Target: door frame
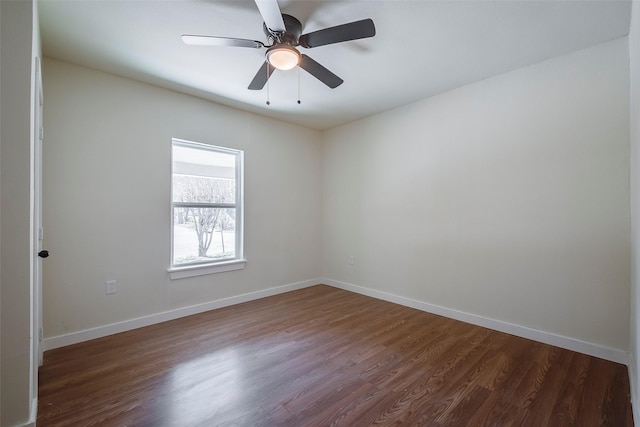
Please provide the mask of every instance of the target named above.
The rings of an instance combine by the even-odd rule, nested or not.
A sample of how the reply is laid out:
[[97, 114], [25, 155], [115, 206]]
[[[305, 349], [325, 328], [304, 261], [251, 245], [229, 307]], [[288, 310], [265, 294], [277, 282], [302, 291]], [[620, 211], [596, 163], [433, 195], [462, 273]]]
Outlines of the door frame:
[[42, 248], [43, 233], [42, 224], [42, 153], [43, 131], [43, 97], [41, 63], [40, 57], [35, 56], [35, 63], [34, 99], [33, 146], [32, 183], [33, 198], [32, 203], [32, 221], [33, 225], [32, 238], [33, 257], [32, 270], [31, 309], [31, 385], [30, 383], [32, 401], [36, 403], [38, 392], [38, 368], [43, 364], [43, 353], [41, 344], [42, 338], [42, 259], [37, 254]]

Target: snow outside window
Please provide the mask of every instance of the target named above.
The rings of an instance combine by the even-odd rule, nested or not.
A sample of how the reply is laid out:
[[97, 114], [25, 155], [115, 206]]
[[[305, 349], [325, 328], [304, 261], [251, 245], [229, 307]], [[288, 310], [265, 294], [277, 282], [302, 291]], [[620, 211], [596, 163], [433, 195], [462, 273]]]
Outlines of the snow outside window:
[[180, 140], [172, 139], [172, 229], [171, 271], [179, 270], [184, 267], [230, 264], [234, 261], [242, 261], [242, 197], [243, 151]]

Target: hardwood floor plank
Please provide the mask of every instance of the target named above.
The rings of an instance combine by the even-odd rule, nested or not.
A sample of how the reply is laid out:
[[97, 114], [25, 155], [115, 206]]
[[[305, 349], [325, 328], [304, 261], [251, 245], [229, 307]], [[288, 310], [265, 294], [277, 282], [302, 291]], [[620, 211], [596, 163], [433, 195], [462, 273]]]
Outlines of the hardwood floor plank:
[[560, 396], [560, 392], [573, 358], [573, 353], [566, 350], [557, 349], [541, 368], [539, 372], [540, 377], [538, 377], [534, 392], [529, 396], [531, 403], [527, 408], [526, 417], [522, 422], [532, 426], [544, 425], [548, 425], [550, 417], [557, 400]]
[[606, 362], [599, 359], [593, 358], [590, 361], [578, 411], [578, 416], [576, 419], [576, 425], [599, 426], [612, 425], [614, 424], [607, 424], [606, 420], [610, 416], [603, 414], [603, 403], [605, 399], [605, 394], [612, 379], [611, 377], [613, 373], [610, 365]]
[[625, 366], [326, 286], [321, 285], [261, 299], [46, 352], [40, 374], [37, 426], [148, 426], [159, 427], [234, 426], [435, 426], [633, 426], [627, 372]]
[[578, 353], [572, 353], [573, 358], [567, 372], [566, 378], [559, 392], [559, 396], [551, 413], [550, 422], [558, 426], [570, 426], [575, 425], [575, 421], [577, 414], [584, 383], [589, 365], [589, 357]]

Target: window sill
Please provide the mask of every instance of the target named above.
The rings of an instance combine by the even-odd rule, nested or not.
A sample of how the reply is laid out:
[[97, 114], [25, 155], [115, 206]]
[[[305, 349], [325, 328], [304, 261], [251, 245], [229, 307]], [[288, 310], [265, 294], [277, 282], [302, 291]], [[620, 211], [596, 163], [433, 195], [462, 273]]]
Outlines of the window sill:
[[212, 264], [194, 265], [182, 267], [175, 267], [168, 270], [171, 280], [179, 279], [198, 276], [218, 273], [236, 270], [244, 269], [246, 263], [246, 259], [238, 259]]

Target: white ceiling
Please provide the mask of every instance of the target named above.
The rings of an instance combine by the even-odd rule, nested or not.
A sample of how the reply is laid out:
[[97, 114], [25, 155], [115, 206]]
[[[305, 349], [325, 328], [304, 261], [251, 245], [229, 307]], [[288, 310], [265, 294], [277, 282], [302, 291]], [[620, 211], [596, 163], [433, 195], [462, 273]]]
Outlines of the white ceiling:
[[216, 0], [39, 0], [39, 10], [44, 55], [188, 93], [228, 105], [317, 129], [325, 129], [427, 97], [485, 78], [626, 35], [629, 31], [631, 2], [611, 0], [494, 1], [360, 0], [324, 1], [278, 0], [282, 11], [298, 18], [304, 25], [303, 33], [365, 18], [374, 19], [378, 34], [372, 38], [301, 50], [345, 80], [337, 89], [329, 89], [304, 71], [299, 71], [302, 104], [297, 105], [298, 71], [276, 71], [269, 81], [270, 106], [266, 105], [266, 91], [248, 91], [247, 86], [264, 60], [264, 50], [233, 47], [186, 46], [179, 37], [184, 33], [242, 38], [267, 42], [258, 10], [253, 0], [220, 1]]

